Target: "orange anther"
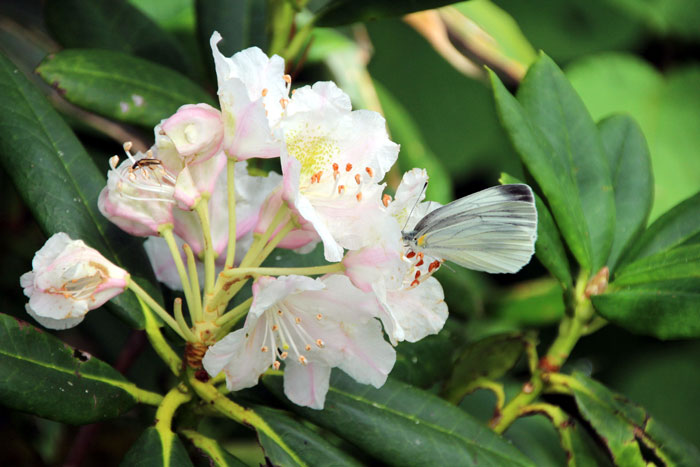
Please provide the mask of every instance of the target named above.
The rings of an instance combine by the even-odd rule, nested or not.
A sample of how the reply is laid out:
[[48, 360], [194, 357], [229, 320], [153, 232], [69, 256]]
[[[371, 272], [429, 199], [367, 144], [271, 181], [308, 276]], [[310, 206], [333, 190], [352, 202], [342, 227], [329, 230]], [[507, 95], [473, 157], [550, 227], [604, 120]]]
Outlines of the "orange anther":
[[334, 171], [334, 172], [338, 171], [339, 167], [337, 163], [333, 163], [332, 166], [332, 167]]
[[355, 180], [357, 184], [361, 184], [361, 178], [360, 174], [356, 174], [355, 176]]
[[371, 167], [366, 167], [365, 169], [369, 176], [372, 177], [373, 177], [373, 171]]
[[351, 163], [347, 163], [345, 169], [348, 172], [352, 170], [352, 165]]
[[284, 81], [288, 84], [291, 84], [291, 76], [288, 74], [284, 74], [283, 77]]
[[414, 277], [417, 280], [421, 275], [421, 271], [416, 271], [416, 273]]
[[391, 196], [387, 194], [384, 194], [382, 200], [383, 203], [385, 207], [389, 207], [388, 206], [391, 201]]
[[420, 259], [416, 264], [415, 266], [418, 267], [422, 266], [424, 263], [423, 259]]
[[440, 261], [436, 260], [436, 261], [431, 262], [428, 269], [429, 273], [432, 272], [437, 269], [440, 265]]
[[358, 202], [362, 200], [362, 193], [360, 192], [356, 194], [356, 198]]
[[268, 94], [268, 90], [267, 88], [263, 88], [262, 91], [262, 96], [264, 97]]
[[412, 281], [411, 286], [412, 287], [419, 285], [421, 283], [417, 280], [413, 280], [415, 281]]
[[412, 258], [417, 255], [416, 254], [416, 253], [412, 251], [406, 254], [406, 258]]
[[338, 188], [338, 194], [342, 194], [343, 193], [345, 189], [344, 185], [339, 185]]

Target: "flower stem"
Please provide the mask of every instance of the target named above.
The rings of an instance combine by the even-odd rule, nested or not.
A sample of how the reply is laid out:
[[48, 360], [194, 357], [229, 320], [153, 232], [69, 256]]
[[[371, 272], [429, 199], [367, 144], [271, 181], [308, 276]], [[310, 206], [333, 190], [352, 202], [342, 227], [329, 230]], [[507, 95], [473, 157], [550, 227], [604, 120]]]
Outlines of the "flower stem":
[[228, 278], [246, 277], [247, 276], [254, 277], [266, 275], [272, 276], [289, 275], [295, 274], [298, 275], [320, 275], [337, 272], [342, 272], [345, 268], [342, 263], [335, 263], [331, 264], [309, 267], [287, 268], [275, 268], [257, 267], [237, 268], [226, 271], [223, 274]]
[[253, 301], [253, 297], [251, 297], [238, 305], [221, 316], [216, 321], [216, 325], [221, 326], [221, 329], [217, 332], [216, 339], [217, 339], [226, 334], [248, 311]]
[[182, 284], [186, 302], [191, 313], [195, 306], [191, 291], [191, 286], [189, 281], [187, 272], [175, 240], [172, 229], [172, 225], [161, 230], [161, 235], [166, 241], [169, 248]]
[[181, 383], [176, 387], [171, 389], [166, 395], [156, 412], [155, 418], [156, 418], [155, 428], [159, 433], [162, 441], [163, 459], [170, 459], [170, 450], [172, 446], [172, 440], [175, 436], [172, 429], [172, 421], [175, 413], [178, 407], [192, 399], [192, 395], [186, 385]]
[[285, 442], [260, 416], [251, 409], [242, 407], [218, 391], [217, 388], [210, 384], [200, 382], [191, 373], [189, 382], [197, 394], [204, 400], [210, 403], [214, 408], [227, 417], [237, 422], [251, 427], [270, 438], [274, 442], [282, 449], [299, 465], [306, 465], [290, 447]]
[[208, 200], [202, 197], [199, 202], [195, 205], [195, 210], [199, 218], [202, 230], [204, 245], [205, 284], [204, 289], [206, 293], [210, 293], [213, 290], [215, 277], [215, 254], [212, 243], [208, 207]]
[[260, 237], [256, 238], [253, 244], [248, 251], [241, 262], [239, 267], [246, 267], [255, 261], [277, 228], [285, 218], [289, 211], [288, 207], [283, 204], [277, 212], [264, 233]]
[[144, 290], [131, 278], [128, 282], [127, 287], [131, 290], [153, 311], [169, 326], [181, 337], [186, 339], [181, 331], [179, 326], [173, 317], [162, 307]]
[[185, 336], [187, 341], [196, 342], [197, 340], [189, 325], [185, 321], [182, 311], [182, 299], [178, 297], [174, 301], [174, 313], [176, 321]]
[[173, 374], [179, 376], [182, 366], [182, 362], [179, 357], [165, 340], [150, 308], [137, 294], [137, 297], [141, 306], [145, 321], [145, 330], [149, 340], [154, 349], [159, 356], [168, 366]]
[[229, 234], [225, 264], [225, 269], [231, 268], [234, 264], [236, 245], [236, 210], [235, 187], [235, 162], [233, 159], [229, 158], [227, 162], [227, 179], [228, 201], [228, 212], [229, 216], [228, 223], [228, 230]]
[[195, 259], [191, 247], [185, 243], [183, 249], [186, 255], [190, 282], [193, 301], [192, 307], [190, 312], [193, 324], [198, 321], [202, 320], [202, 305], [199, 281]]

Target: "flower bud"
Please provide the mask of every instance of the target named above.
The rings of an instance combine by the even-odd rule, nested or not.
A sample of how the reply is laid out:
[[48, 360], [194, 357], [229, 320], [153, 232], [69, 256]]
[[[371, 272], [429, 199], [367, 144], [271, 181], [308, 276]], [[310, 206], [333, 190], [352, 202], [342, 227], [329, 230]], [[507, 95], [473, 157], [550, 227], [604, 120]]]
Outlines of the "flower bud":
[[180, 156], [189, 164], [196, 164], [207, 160], [217, 153], [222, 142], [224, 133], [221, 118], [221, 112], [207, 104], [193, 104], [181, 106], [176, 113], [161, 123], [161, 130], [172, 142]]
[[33, 270], [20, 276], [20, 282], [29, 301], [26, 307], [28, 313], [44, 326], [53, 329], [66, 329], [74, 326], [81, 322], [88, 311], [99, 307], [112, 298], [122, 293], [127, 286], [129, 274], [106, 259], [96, 250], [87, 246], [82, 240], [73, 240], [64, 232], [53, 235], [35, 255], [32, 264]]

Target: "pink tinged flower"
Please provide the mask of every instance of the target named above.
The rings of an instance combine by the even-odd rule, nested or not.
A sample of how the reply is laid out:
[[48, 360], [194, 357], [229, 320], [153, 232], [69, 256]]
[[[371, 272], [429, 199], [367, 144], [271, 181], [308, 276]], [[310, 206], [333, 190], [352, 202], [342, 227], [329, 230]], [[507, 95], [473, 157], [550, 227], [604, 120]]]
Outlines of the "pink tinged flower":
[[363, 110], [351, 111], [350, 98], [331, 82], [322, 82], [296, 90], [280, 123], [284, 136], [287, 151], [281, 154], [284, 183], [283, 198], [294, 206], [303, 218], [312, 223], [324, 244], [325, 258], [330, 261], [340, 261], [344, 248], [357, 249], [371, 242], [367, 235], [372, 229], [372, 225], [382, 216], [381, 195], [383, 188], [379, 183], [396, 160], [400, 146], [389, 140], [383, 117], [374, 112]]
[[[282, 227], [290, 219], [291, 215], [295, 216], [300, 225], [299, 227], [292, 230], [278, 243], [277, 248], [290, 249], [303, 254], [312, 251], [320, 240], [318, 234], [312, 224], [299, 215], [293, 206], [290, 209], [290, 214], [280, 222], [280, 226], [273, 234], [277, 233]], [[281, 187], [277, 187], [268, 197], [262, 205], [254, 231], [258, 234], [264, 233], [268, 228], [279, 209], [283, 206], [282, 193]]]
[[176, 113], [161, 123], [160, 128], [163, 134], [171, 140], [178, 153], [186, 164], [196, 164], [206, 161], [218, 152], [223, 140], [223, 125], [221, 119], [221, 112], [207, 104], [195, 104], [190, 104], [180, 107]]
[[73, 240], [66, 234], [61, 232], [53, 235], [35, 255], [32, 264], [33, 270], [20, 276], [20, 282], [29, 301], [26, 306], [27, 312], [45, 327], [53, 329], [64, 329], [72, 327], [81, 322], [88, 311], [99, 307], [112, 298], [124, 291], [129, 279], [129, 274], [106, 259], [96, 250], [89, 247], [81, 240]]
[[127, 157], [120, 165], [118, 156], [111, 157], [106, 187], [101, 191], [98, 201], [98, 207], [103, 215], [123, 230], [133, 235], [140, 236], [158, 235], [158, 230], [163, 224], [173, 223], [173, 209], [176, 178], [150, 150], [145, 155], [139, 152], [135, 156], [130, 153], [131, 143], [125, 143], [124, 147]]
[[256, 385], [260, 375], [270, 367], [277, 369], [285, 362], [284, 388], [286, 396], [294, 403], [318, 409], [323, 408], [331, 368], [338, 367], [359, 382], [379, 387], [383, 384], [395, 361], [395, 350], [384, 340], [380, 323], [373, 317], [376, 313], [376, 301], [372, 296], [353, 287], [348, 278], [341, 275], [333, 275], [318, 279], [300, 276], [260, 277], [253, 286], [254, 300], [243, 328], [230, 334], [209, 349], [203, 360], [204, 367], [212, 376], [224, 371], [229, 389], [237, 390]]
[[256, 157], [265, 158], [280, 157], [280, 142], [273, 134], [273, 130], [280, 118], [288, 99], [291, 80], [284, 72], [284, 60], [276, 54], [269, 58], [258, 47], [251, 47], [235, 54], [229, 58], [222, 56], [217, 45], [222, 39], [218, 32], [213, 32], [210, 42], [216, 67], [218, 83], [218, 89], [224, 129], [224, 148], [228, 156], [240, 160]]

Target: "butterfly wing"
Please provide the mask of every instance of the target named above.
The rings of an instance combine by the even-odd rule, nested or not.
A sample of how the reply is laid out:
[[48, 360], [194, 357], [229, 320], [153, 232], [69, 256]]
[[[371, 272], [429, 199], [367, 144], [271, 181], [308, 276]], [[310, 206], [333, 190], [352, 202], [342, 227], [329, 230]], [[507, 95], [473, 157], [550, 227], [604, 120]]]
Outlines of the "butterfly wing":
[[537, 215], [533, 194], [529, 186], [522, 184], [495, 186], [455, 201], [428, 214], [417, 224], [414, 231], [419, 247], [429, 255], [442, 258], [467, 268], [492, 273], [516, 272], [528, 263], [534, 251], [537, 229]]

